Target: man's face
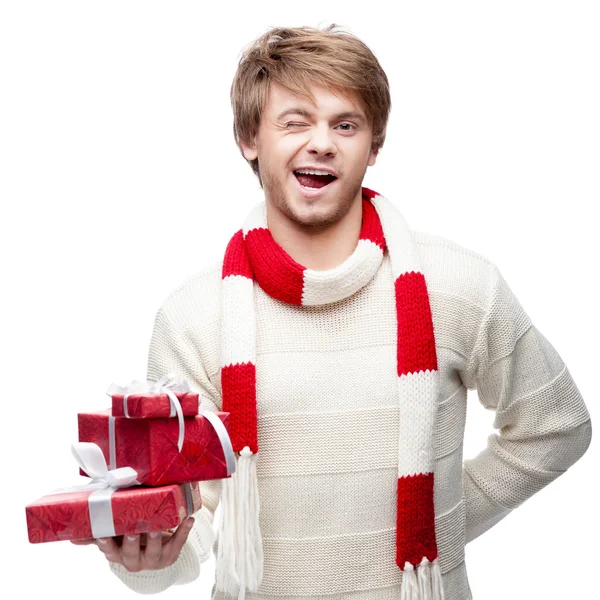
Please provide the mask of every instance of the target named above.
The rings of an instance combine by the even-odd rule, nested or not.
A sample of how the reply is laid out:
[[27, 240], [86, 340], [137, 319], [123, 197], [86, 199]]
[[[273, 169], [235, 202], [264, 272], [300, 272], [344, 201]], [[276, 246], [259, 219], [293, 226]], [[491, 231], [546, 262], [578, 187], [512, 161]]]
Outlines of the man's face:
[[[372, 130], [357, 96], [350, 100], [335, 95], [325, 88], [318, 86], [311, 87], [317, 105], [308, 103], [274, 83], [270, 89], [267, 105], [263, 113], [258, 134], [251, 145], [241, 144], [247, 160], [258, 159], [270, 224], [273, 219], [304, 231], [322, 230], [337, 222], [346, 215], [354, 202], [360, 202], [362, 183], [367, 167], [375, 164], [377, 153], [371, 150]], [[307, 167], [334, 171], [337, 178], [316, 191], [304, 188], [293, 171]], [[310, 180], [300, 178], [310, 185]], [[313, 185], [322, 185], [314, 180]]]

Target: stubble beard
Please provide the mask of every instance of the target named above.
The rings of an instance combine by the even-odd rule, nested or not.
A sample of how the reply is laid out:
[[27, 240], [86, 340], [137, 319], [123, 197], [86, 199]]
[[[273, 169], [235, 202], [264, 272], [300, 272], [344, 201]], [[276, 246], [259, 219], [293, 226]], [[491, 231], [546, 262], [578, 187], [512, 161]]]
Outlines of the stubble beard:
[[[340, 186], [342, 191], [338, 191], [337, 201], [332, 206], [330, 211], [324, 214], [313, 214], [305, 217], [296, 213], [288, 200], [284, 187], [279, 179], [266, 169], [264, 174], [261, 170], [261, 177], [265, 194], [274, 206], [291, 221], [304, 229], [308, 228], [316, 232], [340, 221], [349, 211], [357, 195], [362, 187], [362, 183], [366, 169], [366, 165], [362, 176], [350, 184]], [[317, 198], [313, 200], [318, 203], [321, 199]]]

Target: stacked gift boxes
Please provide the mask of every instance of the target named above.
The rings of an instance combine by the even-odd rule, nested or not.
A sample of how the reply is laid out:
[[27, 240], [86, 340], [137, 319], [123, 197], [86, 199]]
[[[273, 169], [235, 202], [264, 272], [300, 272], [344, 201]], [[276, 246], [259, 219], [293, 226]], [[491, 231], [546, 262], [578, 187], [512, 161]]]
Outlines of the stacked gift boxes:
[[107, 393], [112, 397], [112, 408], [78, 415], [79, 444], [73, 445], [72, 451], [80, 467], [80, 474], [91, 477], [90, 484], [55, 491], [25, 507], [30, 541], [34, 543], [107, 537], [164, 530], [175, 527], [202, 507], [198, 481], [230, 477], [236, 467], [229, 435], [229, 413], [199, 411], [199, 395], [190, 390], [186, 381], [175, 385], [175, 375], [171, 373], [152, 385], [135, 381], [123, 388], [112, 384]]

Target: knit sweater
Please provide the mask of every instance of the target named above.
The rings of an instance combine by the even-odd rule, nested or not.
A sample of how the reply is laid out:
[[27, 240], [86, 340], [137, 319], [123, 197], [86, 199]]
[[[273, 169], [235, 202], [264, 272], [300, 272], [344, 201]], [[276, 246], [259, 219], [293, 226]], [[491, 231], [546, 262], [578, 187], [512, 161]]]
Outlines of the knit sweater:
[[[264, 554], [264, 578], [258, 591], [246, 595], [247, 600], [398, 600], [402, 573], [395, 563], [398, 427], [395, 311], [391, 263], [387, 252], [371, 281], [347, 299], [321, 306], [298, 306], [273, 299], [256, 284], [258, 455], [257, 469]], [[435, 443], [435, 528], [446, 600], [471, 600], [464, 546], [496, 524], [510, 512], [567, 470], [588, 448], [591, 438], [590, 414], [562, 358], [527, 315], [495, 264], [480, 254], [440, 236], [414, 231], [428, 288], [437, 349], [440, 378]], [[201, 410], [221, 410], [220, 350], [221, 260], [186, 279], [170, 294], [156, 314], [150, 346], [147, 377], [152, 382], [171, 370], [186, 378], [201, 395]], [[214, 518], [220, 495], [221, 479], [200, 482], [203, 506], [195, 515], [195, 524], [175, 564], [161, 570], [131, 573], [119, 564], [109, 563], [111, 570], [130, 588], [141, 593], [154, 593], [197, 579], [201, 564], [218, 551]], [[486, 447], [474, 459], [462, 460], [467, 390], [477, 390], [479, 401], [496, 415]], [[211, 600], [230, 599], [213, 586]]]

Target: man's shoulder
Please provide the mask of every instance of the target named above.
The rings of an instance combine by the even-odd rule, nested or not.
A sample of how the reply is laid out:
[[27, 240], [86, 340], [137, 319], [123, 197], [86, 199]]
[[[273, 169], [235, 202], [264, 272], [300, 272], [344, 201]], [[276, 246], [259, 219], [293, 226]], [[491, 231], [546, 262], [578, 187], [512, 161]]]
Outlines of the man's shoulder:
[[197, 271], [184, 278], [167, 296], [158, 310], [171, 320], [188, 322], [210, 316], [218, 313], [220, 306], [220, 288], [223, 262], [223, 258], [208, 263]]
[[496, 277], [497, 267], [492, 260], [476, 249], [467, 246], [447, 237], [425, 231], [413, 231], [413, 238], [418, 248], [426, 278], [434, 291], [455, 297], [460, 297], [480, 307], [487, 305], [490, 290]]
[[447, 237], [429, 232], [414, 230], [413, 237], [416, 244], [427, 253], [436, 255], [441, 257], [446, 256], [458, 255], [466, 261], [482, 266], [487, 269], [493, 266], [493, 262], [487, 257], [480, 252], [455, 241]]

